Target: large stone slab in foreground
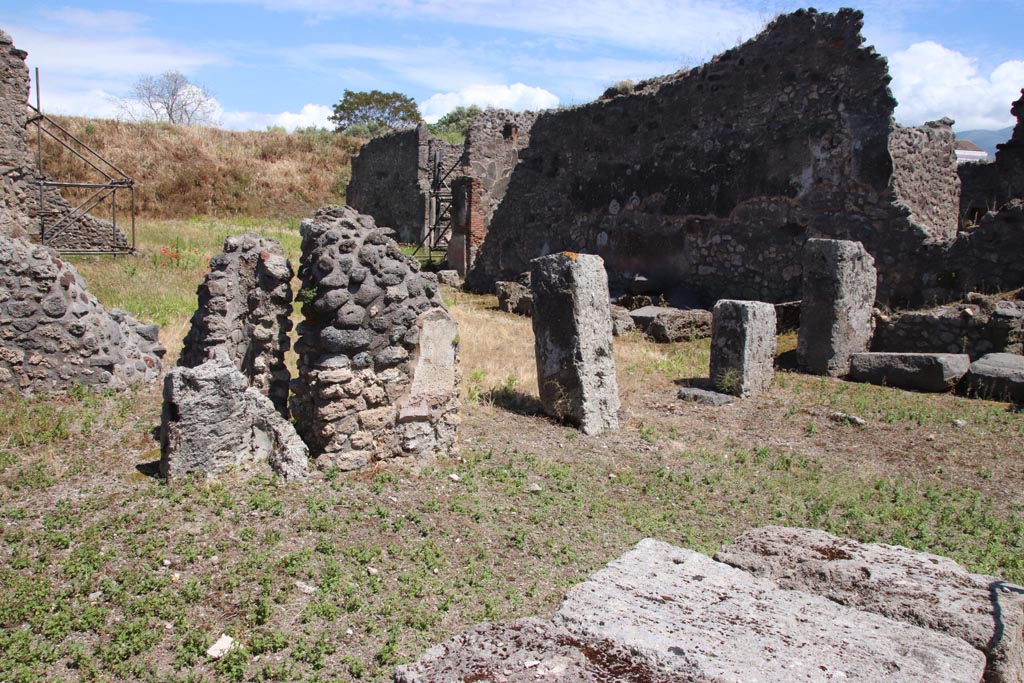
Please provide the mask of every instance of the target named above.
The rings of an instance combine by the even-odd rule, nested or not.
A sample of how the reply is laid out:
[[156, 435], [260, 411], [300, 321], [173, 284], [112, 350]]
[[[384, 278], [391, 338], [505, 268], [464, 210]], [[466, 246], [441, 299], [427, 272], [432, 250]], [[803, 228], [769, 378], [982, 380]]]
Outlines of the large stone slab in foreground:
[[819, 595], [780, 589], [773, 581], [760, 578], [700, 554], [648, 538], [568, 593], [554, 620], [581, 638], [612, 641], [641, 654], [680, 681], [926, 681], [980, 681], [986, 660], [980, 652], [957, 638], [840, 605]]
[[970, 358], [967, 354], [870, 352], [851, 354], [849, 380], [925, 392], [945, 392], [953, 388], [970, 367]]
[[748, 531], [717, 552], [715, 559], [776, 582], [783, 588], [814, 593], [842, 604], [960, 638], [988, 656], [986, 682], [1019, 683], [1024, 680], [1024, 589], [1006, 584], [994, 577], [972, 574], [950, 559], [901, 547], [878, 544], [864, 544], [816, 530], [779, 527], [765, 527]]
[[531, 283], [534, 302], [532, 318], [540, 400], [547, 414], [576, 424], [587, 435], [618, 428], [619, 401], [613, 345], [607, 277], [601, 257], [592, 255], [563, 252], [532, 260]]
[[872, 333], [872, 310], [876, 295], [877, 277], [874, 260], [860, 242], [822, 239], [809, 239], [805, 244], [803, 254], [802, 296], [797, 354], [800, 367], [809, 373], [840, 377], [848, 373], [851, 354], [868, 351]]
[[427, 651], [418, 662], [398, 669], [394, 679], [400, 683], [446, 683], [456, 681], [616, 681], [702, 683], [773, 682], [779, 683], [843, 681], [921, 683], [981, 683], [985, 662], [984, 654], [959, 638], [838, 604], [820, 595], [780, 588], [778, 584], [688, 550], [648, 538], [570, 591], [551, 622], [529, 620], [481, 625]]

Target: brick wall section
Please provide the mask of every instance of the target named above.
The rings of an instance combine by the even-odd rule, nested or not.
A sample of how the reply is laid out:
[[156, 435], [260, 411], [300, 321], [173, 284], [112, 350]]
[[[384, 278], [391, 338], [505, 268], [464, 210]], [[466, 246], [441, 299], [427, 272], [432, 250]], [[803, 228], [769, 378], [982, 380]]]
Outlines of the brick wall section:
[[484, 197], [484, 187], [482, 182], [469, 176], [460, 176], [452, 182], [453, 194], [452, 231], [447, 254], [449, 266], [458, 272], [464, 278], [487, 234], [487, 218], [484, 213], [486, 205]]
[[[892, 127], [893, 100], [885, 60], [862, 42], [860, 12], [845, 9], [833, 14], [804, 10], [778, 18], [761, 35], [696, 69], [638, 85], [632, 93], [538, 116], [511, 176], [505, 197], [493, 214], [485, 242], [466, 282], [472, 290], [491, 290], [496, 280], [515, 279], [536, 256], [566, 250], [600, 254], [605, 260], [613, 291], [640, 273], [665, 291], [683, 290], [710, 305], [720, 297], [775, 302], [799, 298], [801, 245], [811, 237], [860, 241], [874, 257], [879, 271], [879, 300], [899, 307], [922, 300], [928, 274], [910, 262], [925, 250], [924, 263], [940, 262], [956, 237], [956, 179], [951, 133], [942, 121], [916, 131]], [[931, 172], [916, 168], [923, 159]]]

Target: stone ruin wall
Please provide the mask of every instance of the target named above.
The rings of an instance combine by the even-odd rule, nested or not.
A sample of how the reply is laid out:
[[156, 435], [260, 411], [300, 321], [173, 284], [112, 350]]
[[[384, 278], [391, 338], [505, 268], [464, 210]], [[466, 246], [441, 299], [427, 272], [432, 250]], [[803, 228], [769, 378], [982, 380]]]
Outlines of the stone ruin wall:
[[[699, 68], [638, 86], [633, 92], [572, 109], [540, 114], [534, 125], [466, 283], [472, 290], [492, 291], [495, 281], [516, 279], [534, 257], [563, 250], [599, 254], [606, 260], [613, 291], [622, 291], [635, 274], [644, 275], [663, 291], [685, 290], [709, 305], [721, 297], [776, 302], [799, 298], [802, 243], [813, 237], [861, 241], [879, 265], [879, 301], [899, 307], [953, 295], [941, 280], [959, 257], [975, 263], [987, 258], [956, 238], [957, 179], [951, 132], [945, 120], [912, 130], [892, 124], [894, 105], [885, 60], [863, 44], [860, 12], [846, 9], [832, 15], [806, 10], [778, 18], [758, 37]], [[1022, 245], [997, 258], [1009, 265], [1020, 260]]]
[[106, 310], [87, 289], [85, 283], [70, 264], [60, 259], [52, 249], [0, 234], [0, 388], [11, 388], [25, 393], [63, 391], [79, 385], [118, 389], [140, 382], [154, 380], [159, 376], [164, 348], [159, 344], [157, 326], [142, 324], [126, 312], [118, 309]]
[[448, 252], [449, 265], [462, 276], [466, 275], [487, 233], [493, 214], [504, 198], [514, 169], [519, 161], [519, 152], [530, 144], [530, 131], [538, 115], [534, 112], [518, 112], [488, 109], [476, 117], [468, 130], [462, 164], [453, 183], [452, 231]]
[[378, 228], [371, 217], [359, 214], [348, 207], [324, 207], [302, 225], [302, 256], [299, 275], [303, 283], [305, 320], [298, 326], [298, 379], [294, 382], [291, 409], [298, 430], [320, 465], [352, 470], [382, 459], [400, 456], [419, 457], [449, 453], [454, 444], [458, 419], [457, 329], [442, 302], [436, 276], [419, 272], [419, 263], [403, 255], [386, 228]]
[[397, 231], [397, 240], [407, 243], [418, 243], [423, 236], [431, 218], [430, 196], [435, 152], [440, 152], [442, 167], [447, 170], [457, 163], [462, 153], [462, 146], [451, 144], [431, 136], [425, 123], [416, 127], [395, 132], [369, 141], [352, 160], [352, 176], [346, 192], [346, 200], [350, 206], [363, 213], [372, 216], [378, 224], [391, 227]]
[[224, 241], [224, 252], [210, 259], [209, 270], [197, 292], [198, 304], [178, 362], [179, 367], [195, 368], [211, 359], [216, 349], [223, 349], [251, 386], [270, 399], [279, 413], [286, 418], [290, 375], [283, 357], [290, 347], [292, 299], [291, 281], [293, 270], [279, 242], [253, 233], [228, 238]]
[[975, 223], [985, 212], [998, 210], [1010, 200], [1024, 198], [1024, 89], [1021, 89], [1021, 98], [1011, 104], [1011, 112], [1017, 119], [1011, 138], [1006, 142], [998, 145], [994, 161], [990, 163], [972, 163], [959, 165], [958, 171], [962, 182], [962, 192], [960, 204], [960, 212], [965, 221], [970, 224]]
[[[29, 92], [29, 72], [25, 62], [26, 52], [15, 47], [9, 35], [0, 30], [0, 234], [16, 236], [33, 236], [37, 241], [39, 234], [39, 181], [41, 176], [29, 147], [26, 126], [30, 110], [26, 105]], [[90, 250], [115, 248], [122, 250], [129, 246], [124, 234], [110, 223], [86, 214], [69, 222], [48, 244], [57, 248]], [[73, 208], [61, 195], [57, 187], [46, 187], [44, 191], [44, 206], [59, 213], [51, 222], [69, 214]]]
[[899, 203], [908, 209], [912, 220], [929, 227], [935, 240], [947, 241], [956, 237], [958, 226], [960, 187], [954, 148], [955, 136], [952, 130], [953, 120], [947, 118], [929, 122], [920, 127], [905, 127], [894, 123], [888, 144], [894, 162], [892, 186]]

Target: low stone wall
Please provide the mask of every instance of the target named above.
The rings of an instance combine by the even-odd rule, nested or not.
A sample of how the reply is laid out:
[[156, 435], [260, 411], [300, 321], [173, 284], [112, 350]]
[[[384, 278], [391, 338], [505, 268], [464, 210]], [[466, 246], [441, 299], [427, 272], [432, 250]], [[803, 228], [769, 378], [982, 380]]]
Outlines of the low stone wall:
[[993, 352], [1024, 353], [1024, 301], [1002, 301], [992, 304], [965, 303], [938, 307], [930, 310], [905, 312], [891, 315], [875, 312], [875, 330], [871, 345], [872, 351], [967, 354], [974, 360]]
[[85, 283], [70, 264], [61, 260], [53, 249], [0, 235], [0, 386], [28, 392], [64, 391], [76, 385], [119, 388], [159, 377], [164, 348], [159, 344], [157, 326], [142, 324], [124, 311], [105, 309], [87, 289]]

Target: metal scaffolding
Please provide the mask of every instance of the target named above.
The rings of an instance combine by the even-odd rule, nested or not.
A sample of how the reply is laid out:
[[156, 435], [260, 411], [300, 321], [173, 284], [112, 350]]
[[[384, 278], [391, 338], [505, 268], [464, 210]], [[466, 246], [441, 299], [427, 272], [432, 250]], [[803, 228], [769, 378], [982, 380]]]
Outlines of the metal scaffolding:
[[[32, 112], [25, 125], [36, 125], [36, 163], [38, 170], [40, 237], [42, 243], [53, 246], [63, 253], [96, 254], [110, 254], [133, 253], [135, 249], [135, 191], [134, 180], [108, 160], [54, 120], [42, 113], [40, 97], [39, 71], [36, 67], [35, 74], [36, 105], [27, 105]], [[109, 197], [111, 205], [111, 236], [109, 247], [85, 248], [63, 248], [56, 243], [59, 237]], [[48, 180], [44, 172], [43, 143], [45, 135], [100, 174], [101, 182], [88, 183]], [[69, 211], [63, 206], [47, 206], [48, 188], [75, 188], [87, 191], [86, 197]], [[129, 193], [130, 234], [122, 247], [119, 238], [117, 193]]]

